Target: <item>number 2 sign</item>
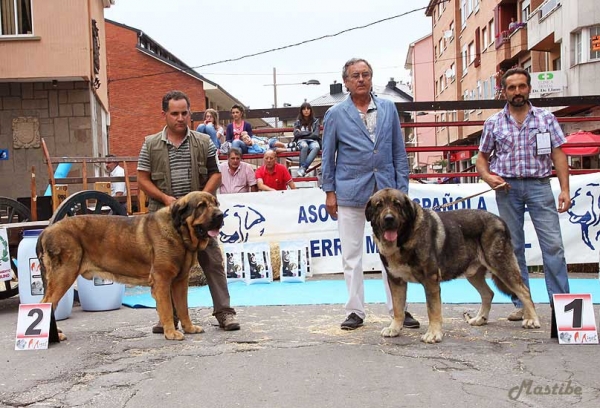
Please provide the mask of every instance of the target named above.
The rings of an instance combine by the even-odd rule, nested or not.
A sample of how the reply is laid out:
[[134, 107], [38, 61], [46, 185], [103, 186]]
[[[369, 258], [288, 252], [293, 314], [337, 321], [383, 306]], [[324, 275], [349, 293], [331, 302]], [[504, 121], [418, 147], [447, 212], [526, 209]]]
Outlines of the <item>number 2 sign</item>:
[[554, 308], [558, 332], [559, 344], [598, 344], [598, 336], [591, 294], [553, 294]]
[[24, 350], [47, 349], [49, 340], [52, 305], [49, 303], [41, 303], [39, 304], [23, 304], [19, 305], [19, 309], [15, 345], [15, 350]]

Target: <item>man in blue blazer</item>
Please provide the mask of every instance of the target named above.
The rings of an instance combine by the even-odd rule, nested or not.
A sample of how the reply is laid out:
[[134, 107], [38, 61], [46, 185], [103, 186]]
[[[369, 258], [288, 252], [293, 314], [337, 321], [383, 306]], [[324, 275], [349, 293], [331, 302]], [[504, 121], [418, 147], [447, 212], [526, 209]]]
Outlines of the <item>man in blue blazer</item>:
[[[362, 326], [365, 318], [363, 269], [362, 264], [366, 203], [375, 191], [385, 188], [396, 188], [408, 194], [408, 162], [398, 113], [394, 104], [390, 101], [377, 98], [371, 93], [373, 69], [365, 59], [352, 58], [344, 66], [342, 76], [346, 87], [350, 93], [347, 99], [329, 109], [324, 118], [324, 125], [322, 153], [322, 188], [326, 193], [326, 209], [333, 218], [338, 220], [344, 274], [349, 294], [345, 307], [347, 318], [341, 325], [341, 329], [352, 330]], [[382, 266], [382, 277], [385, 286], [388, 312], [393, 310], [387, 275]], [[406, 311], [404, 327], [419, 328], [419, 323]]]

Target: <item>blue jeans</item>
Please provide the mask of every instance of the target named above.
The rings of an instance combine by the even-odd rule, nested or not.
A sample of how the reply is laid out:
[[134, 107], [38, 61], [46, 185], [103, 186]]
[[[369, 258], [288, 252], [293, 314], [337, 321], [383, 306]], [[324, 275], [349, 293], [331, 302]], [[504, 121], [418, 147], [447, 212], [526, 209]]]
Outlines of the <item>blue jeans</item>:
[[236, 140], [233, 140], [231, 143], [232, 147], [238, 148], [244, 154], [248, 154], [248, 145], [247, 145], [240, 139]]
[[219, 149], [221, 145], [221, 144], [217, 137], [217, 133], [215, 128], [213, 124], [209, 123], [208, 125], [202, 124], [199, 125], [196, 130], [198, 132], [208, 134], [215, 145], [217, 149]]
[[300, 157], [299, 161], [300, 167], [307, 169], [314, 160], [318, 154], [320, 149], [320, 146], [318, 141], [307, 139], [309, 140], [298, 140], [298, 147], [300, 150]]
[[[538, 179], [530, 178], [526, 179], [504, 178], [512, 187], [507, 191], [496, 190], [496, 199], [500, 216], [507, 224], [510, 231], [515, 253], [524, 283], [529, 289], [529, 277], [526, 263], [525, 252], [524, 213], [528, 211], [536, 232], [542, 254], [544, 274], [548, 294], [551, 306], [553, 302], [552, 295], [556, 293], [569, 293], [569, 285], [564, 250], [556, 204], [552, 191], [549, 178]], [[512, 300], [516, 307], [521, 308], [523, 304], [513, 295]]]

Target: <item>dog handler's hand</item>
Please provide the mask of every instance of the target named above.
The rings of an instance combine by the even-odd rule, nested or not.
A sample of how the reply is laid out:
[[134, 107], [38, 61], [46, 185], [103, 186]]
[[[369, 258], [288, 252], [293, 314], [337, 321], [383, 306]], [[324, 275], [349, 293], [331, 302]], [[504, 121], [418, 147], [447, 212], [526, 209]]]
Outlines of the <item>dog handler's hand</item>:
[[[507, 183], [505, 181], [502, 177], [494, 174], [489, 174], [484, 181], [493, 189], [497, 189], [499, 188], [507, 190], [510, 188], [510, 185]], [[506, 186], [501, 186], [504, 184]]]
[[338, 206], [337, 205], [337, 198], [335, 192], [331, 191], [332, 192], [326, 192], [326, 210], [330, 216], [334, 219], [337, 219]]
[[560, 194], [559, 192], [558, 201], [558, 209], [557, 209], [559, 213], [563, 213], [567, 211], [570, 207], [571, 201], [569, 195], [569, 193], [562, 190]]

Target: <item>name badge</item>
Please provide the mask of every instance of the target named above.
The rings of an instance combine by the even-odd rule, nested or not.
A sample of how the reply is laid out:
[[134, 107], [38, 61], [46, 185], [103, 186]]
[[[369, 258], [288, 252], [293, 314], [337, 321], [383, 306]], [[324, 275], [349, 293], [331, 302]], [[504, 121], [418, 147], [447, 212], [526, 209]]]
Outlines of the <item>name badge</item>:
[[541, 132], [536, 134], [537, 153], [538, 157], [540, 155], [547, 155], [551, 153], [551, 149], [550, 134], [549, 132]]

